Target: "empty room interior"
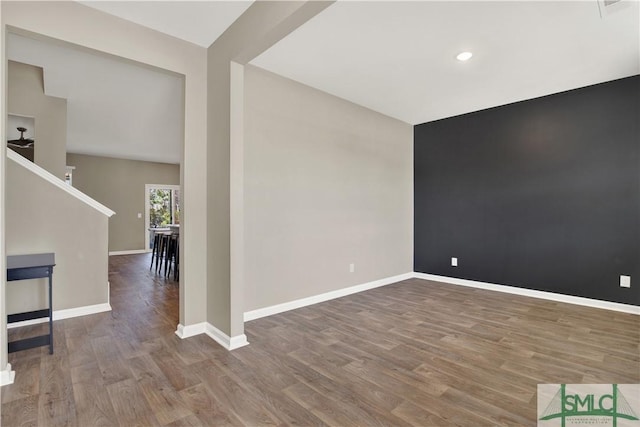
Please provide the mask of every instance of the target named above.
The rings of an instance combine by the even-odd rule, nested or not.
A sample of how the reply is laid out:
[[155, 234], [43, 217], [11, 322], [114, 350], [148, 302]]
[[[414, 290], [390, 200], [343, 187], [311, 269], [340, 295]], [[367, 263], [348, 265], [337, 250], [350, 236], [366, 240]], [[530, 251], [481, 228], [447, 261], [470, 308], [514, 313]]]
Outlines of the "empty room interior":
[[356, 426], [636, 425], [640, 420], [640, 3], [634, 0], [534, 1], [0, 1], [0, 41], [0, 132], [6, 138], [0, 152], [0, 339], [1, 425], [6, 426], [232, 426], [285, 425]]

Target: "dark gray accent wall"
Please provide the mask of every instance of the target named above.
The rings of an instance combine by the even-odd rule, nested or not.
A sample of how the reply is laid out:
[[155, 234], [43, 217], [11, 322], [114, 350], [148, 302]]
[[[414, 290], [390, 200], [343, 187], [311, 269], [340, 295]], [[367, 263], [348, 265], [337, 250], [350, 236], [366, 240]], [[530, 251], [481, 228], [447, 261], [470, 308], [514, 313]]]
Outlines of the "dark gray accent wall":
[[[627, 78], [414, 126], [415, 241], [414, 271], [636, 305], [640, 304], [640, 75]], [[631, 288], [620, 288], [619, 275], [631, 275]], [[451, 267], [451, 257], [458, 257], [459, 267]]]

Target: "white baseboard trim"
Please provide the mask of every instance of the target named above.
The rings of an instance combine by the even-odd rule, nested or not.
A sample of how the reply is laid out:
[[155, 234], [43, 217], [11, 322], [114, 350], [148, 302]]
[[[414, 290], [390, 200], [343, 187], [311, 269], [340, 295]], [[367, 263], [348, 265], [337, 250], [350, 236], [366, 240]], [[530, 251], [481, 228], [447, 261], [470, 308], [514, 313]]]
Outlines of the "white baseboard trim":
[[59, 320], [76, 317], [100, 313], [109, 311], [113, 310], [109, 303], [105, 303], [101, 304], [97, 304], [93, 305], [61, 310], [53, 311], [53, 320]]
[[11, 364], [7, 363], [7, 364], [4, 370], [0, 371], [0, 386], [4, 386], [6, 385], [13, 384], [13, 383], [15, 379], [15, 373], [16, 372], [11, 369]]
[[229, 336], [208, 322], [203, 322], [185, 326], [181, 324], [178, 325], [175, 334], [182, 339], [187, 338], [204, 333], [228, 350], [233, 350], [249, 344], [246, 337], [244, 334], [232, 337]]
[[413, 277], [433, 281], [442, 282], [450, 284], [470, 287], [513, 294], [542, 299], [559, 302], [610, 310], [638, 315], [640, 315], [640, 307], [632, 305], [612, 302], [560, 294], [552, 292], [534, 290], [471, 280], [455, 278], [430, 274], [416, 272]]
[[188, 338], [197, 335], [205, 333], [206, 329], [206, 322], [202, 322], [195, 324], [186, 326], [181, 324], [178, 324], [175, 334], [182, 339]]
[[[99, 313], [109, 311], [113, 310], [112, 309], [109, 303], [99, 304], [93, 305], [53, 311], [53, 319], [54, 321]], [[37, 319], [29, 320], [7, 324], [7, 328], [9, 329], [48, 322], [48, 318]]]
[[151, 252], [151, 250], [141, 249], [137, 250], [133, 250], [117, 251], [111, 251], [107, 254], [110, 256], [124, 255], [139, 254], [147, 253]]
[[352, 294], [372, 289], [415, 277], [413, 272], [390, 277], [349, 287], [332, 291], [325, 293], [292, 301], [250, 311], [244, 313], [244, 321], [249, 321], [288, 311], [338, 298]]
[[243, 334], [231, 337], [226, 334], [211, 324], [207, 322], [206, 325], [205, 333], [225, 348], [230, 351], [245, 346], [249, 344], [245, 334]]

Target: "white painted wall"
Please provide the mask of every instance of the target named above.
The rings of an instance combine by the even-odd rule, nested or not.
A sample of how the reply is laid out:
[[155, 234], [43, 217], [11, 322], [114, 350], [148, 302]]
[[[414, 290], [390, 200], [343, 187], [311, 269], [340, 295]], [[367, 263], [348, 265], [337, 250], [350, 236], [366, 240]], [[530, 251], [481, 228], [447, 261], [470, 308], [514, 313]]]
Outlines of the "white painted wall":
[[[247, 66], [245, 70], [245, 149], [244, 153], [245, 253], [245, 311], [255, 310], [360, 284], [411, 272], [413, 265], [413, 126], [255, 67]], [[353, 262], [356, 270], [351, 274], [349, 267]]]
[[43, 70], [39, 67], [12, 61], [8, 63], [8, 97], [7, 106], [8, 114], [31, 117], [35, 119], [35, 133], [30, 133], [35, 136], [34, 155], [34, 162], [63, 181], [66, 170], [67, 112], [67, 104], [65, 99], [48, 96], [44, 94]]
[[[146, 206], [145, 199], [148, 195], [145, 190], [145, 184], [160, 184], [179, 185], [180, 179], [180, 171], [178, 165], [104, 157], [67, 153], [67, 164], [75, 167], [73, 174], [73, 186], [118, 213], [109, 220], [109, 252], [144, 250], [149, 247], [145, 242], [149, 235], [145, 212]], [[144, 214], [141, 218], [136, 217], [138, 213]]]
[[[5, 234], [5, 170], [6, 148], [6, 144], [0, 144], [0, 386], [11, 381], [11, 368], [8, 364], [6, 317], [6, 310], [5, 306], [6, 296], [6, 275]], [[7, 85], [7, 64], [5, 52], [6, 29], [4, 22], [4, 16], [0, 3], [0, 87], [5, 94]], [[6, 121], [7, 117], [6, 106], [6, 95], [0, 98], [0, 134], [3, 138], [6, 134]]]
[[[53, 309], [57, 311], [108, 303], [108, 216], [38, 176], [12, 160], [6, 162], [6, 250], [8, 255], [54, 252], [56, 257], [53, 278]], [[46, 278], [7, 283], [6, 308], [8, 314], [38, 310], [47, 307], [47, 293]], [[35, 167], [33, 163], [22, 161]]]

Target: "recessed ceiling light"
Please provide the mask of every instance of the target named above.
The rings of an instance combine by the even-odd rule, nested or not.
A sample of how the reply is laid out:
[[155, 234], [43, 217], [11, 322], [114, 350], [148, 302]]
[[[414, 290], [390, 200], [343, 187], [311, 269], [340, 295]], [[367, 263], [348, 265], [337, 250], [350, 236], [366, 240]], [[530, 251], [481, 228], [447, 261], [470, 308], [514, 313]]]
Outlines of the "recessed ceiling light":
[[471, 52], [466, 51], [458, 54], [456, 57], [459, 61], [466, 61], [470, 59], [473, 55]]

